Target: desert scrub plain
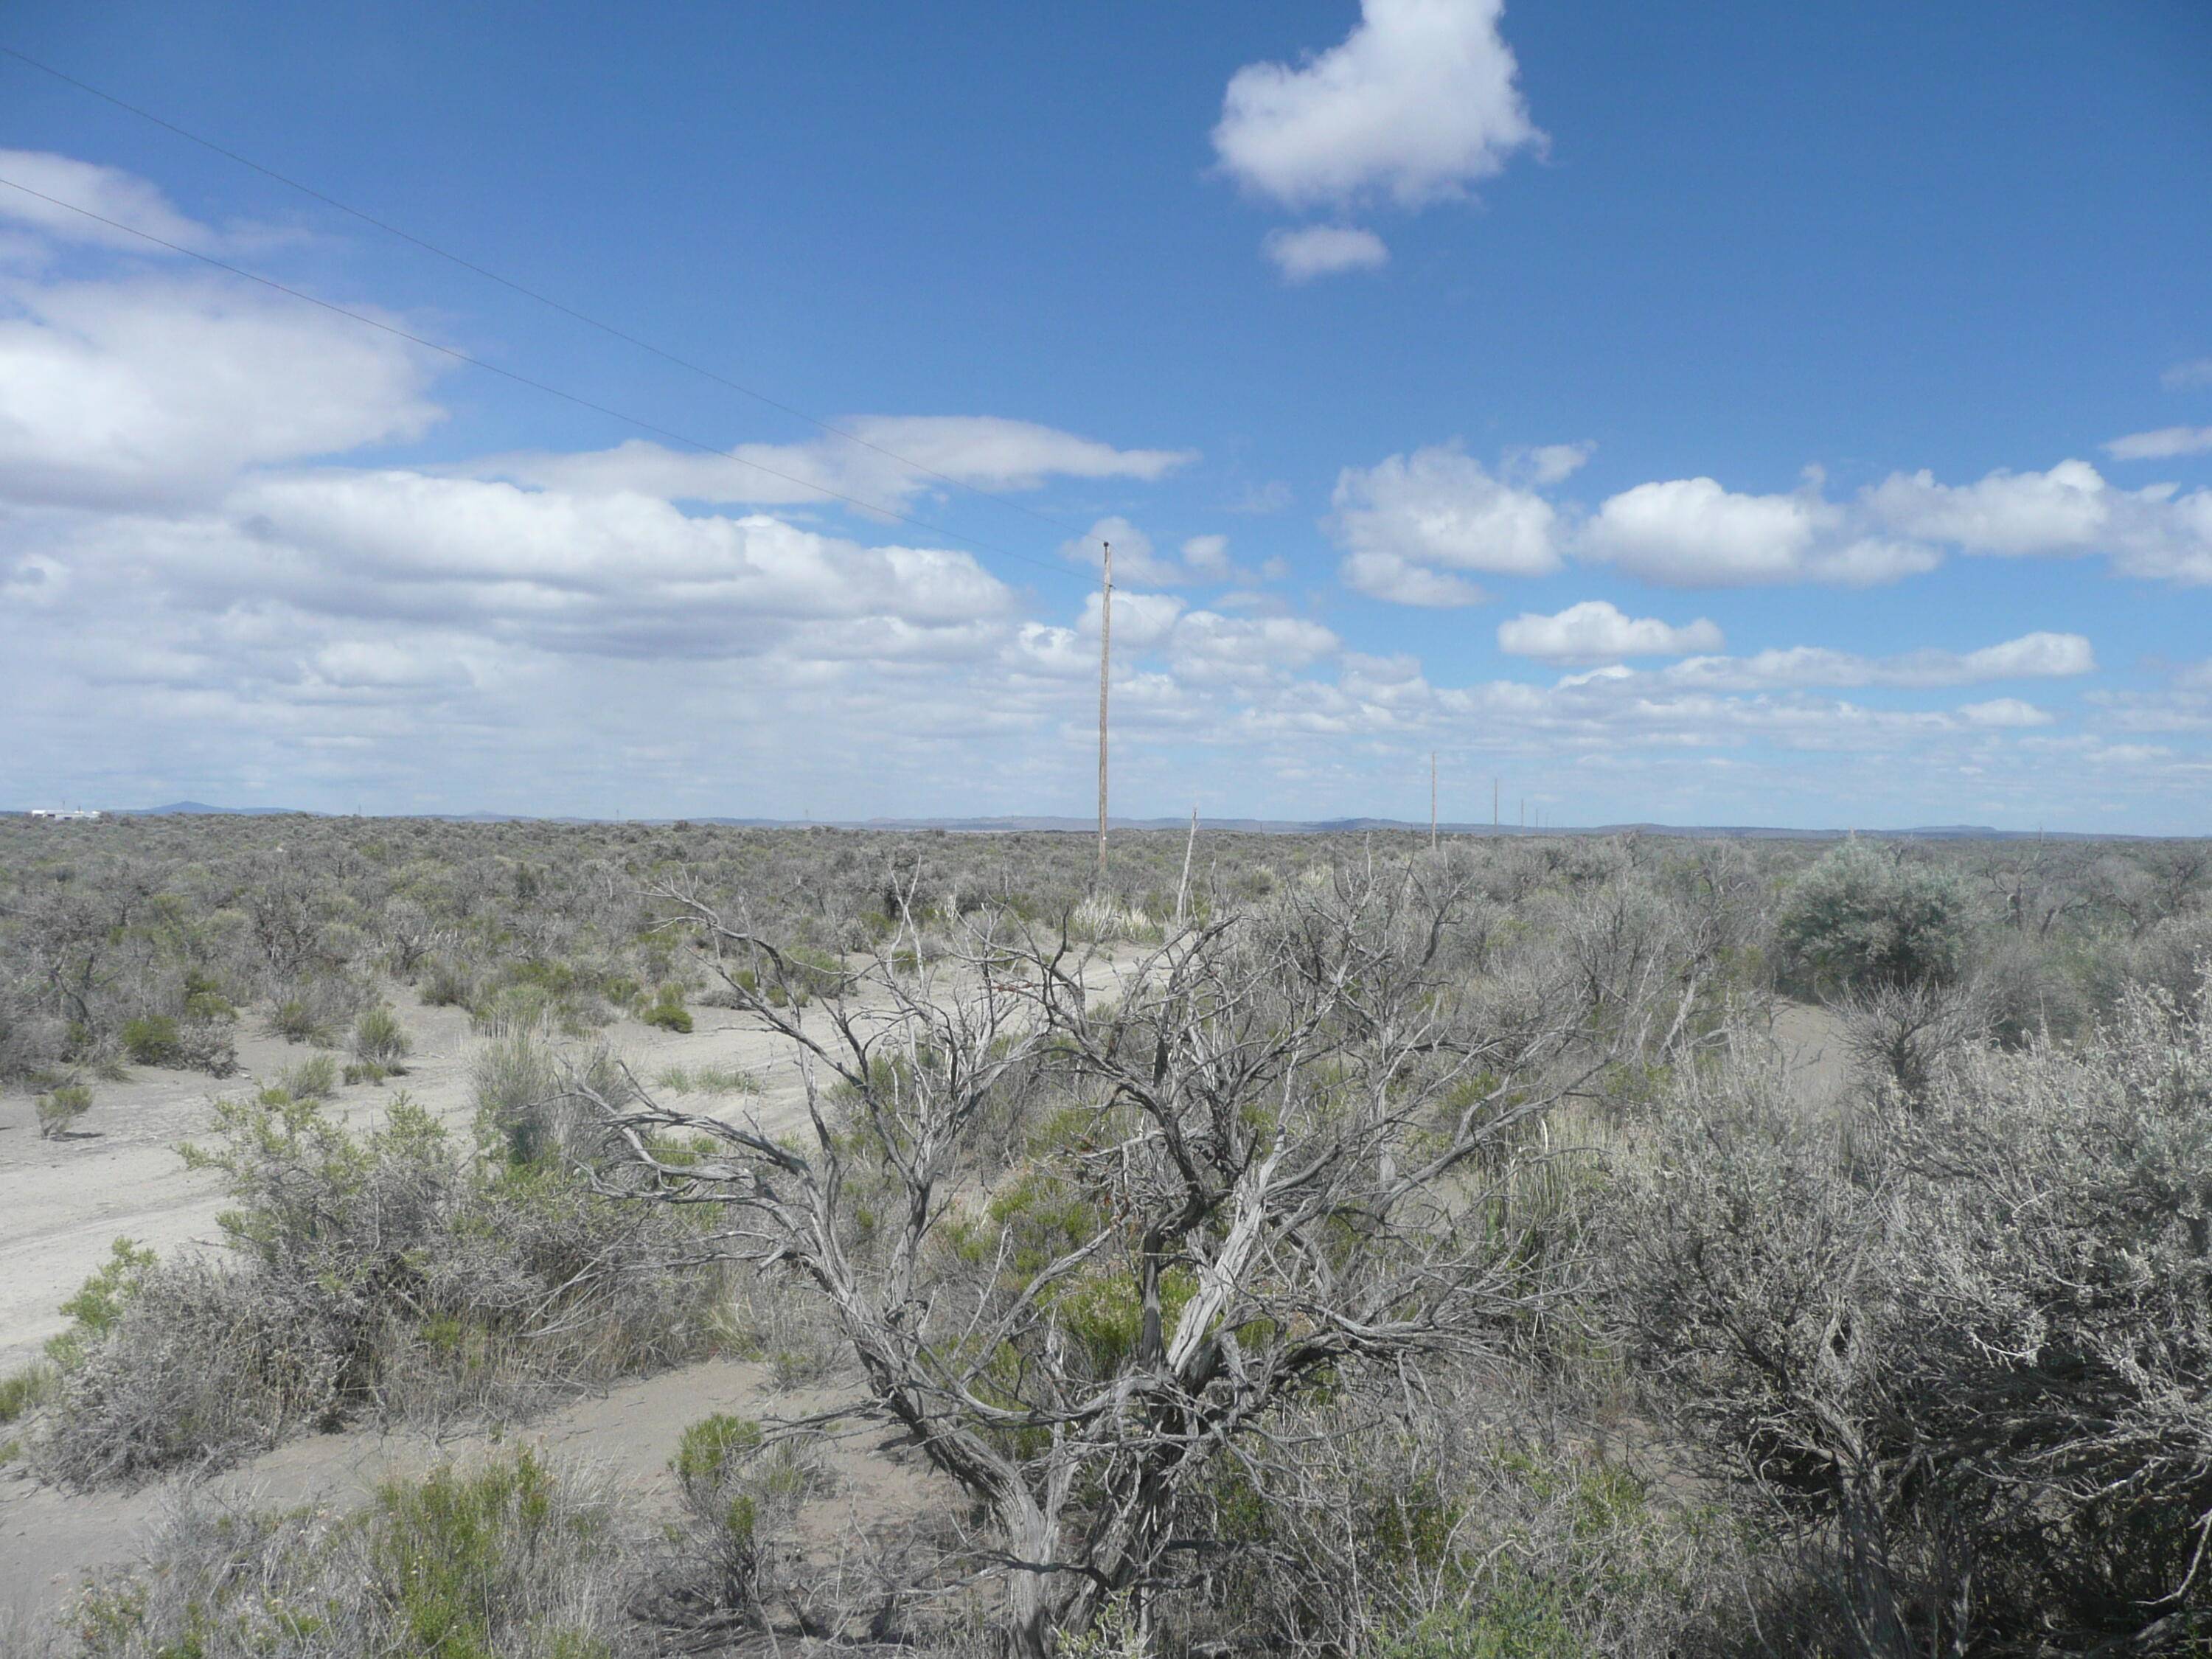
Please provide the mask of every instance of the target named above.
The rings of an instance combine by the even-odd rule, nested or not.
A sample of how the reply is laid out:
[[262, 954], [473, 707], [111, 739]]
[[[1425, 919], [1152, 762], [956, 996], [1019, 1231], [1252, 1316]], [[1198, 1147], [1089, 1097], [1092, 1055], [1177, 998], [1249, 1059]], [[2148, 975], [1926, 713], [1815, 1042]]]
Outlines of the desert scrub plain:
[[2211, 1636], [2212, 858], [2201, 842], [1811, 842], [1206, 835], [1119, 835], [1103, 887], [1080, 838], [286, 818], [0, 823], [0, 1554], [9, 1656], [441, 1656], [831, 1652], [1395, 1656], [2134, 1654], [2201, 1650]]

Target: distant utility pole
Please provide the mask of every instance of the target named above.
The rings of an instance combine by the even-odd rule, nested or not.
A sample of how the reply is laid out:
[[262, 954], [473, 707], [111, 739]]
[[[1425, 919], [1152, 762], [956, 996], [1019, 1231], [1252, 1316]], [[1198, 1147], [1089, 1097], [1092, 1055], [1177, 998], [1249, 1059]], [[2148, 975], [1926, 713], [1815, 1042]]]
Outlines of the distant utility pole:
[[1437, 753], [1431, 750], [1431, 851], [1436, 850], [1438, 842]]
[[1175, 917], [1176, 923], [1179, 927], [1184, 918], [1189, 875], [1199, 820], [1199, 808], [1194, 803], [1182, 873], [1176, 897]]
[[1493, 833], [1497, 831], [1500, 826], [1499, 806], [1499, 781], [1494, 775], [1493, 779]]
[[1103, 542], [1103, 551], [1098, 754], [1098, 881], [1103, 890], [1107, 873], [1108, 791], [1108, 719], [1109, 710], [1112, 580], [1110, 542]]

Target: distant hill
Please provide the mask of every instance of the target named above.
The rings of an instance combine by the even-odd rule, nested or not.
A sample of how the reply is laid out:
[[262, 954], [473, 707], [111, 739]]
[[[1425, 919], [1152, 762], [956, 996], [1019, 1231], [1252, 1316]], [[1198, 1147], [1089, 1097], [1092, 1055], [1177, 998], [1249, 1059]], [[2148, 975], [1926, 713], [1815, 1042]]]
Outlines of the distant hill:
[[116, 809], [113, 815], [125, 817], [177, 816], [313, 816], [291, 808], [259, 806], [235, 807], [216, 805], [193, 801], [183, 801], [161, 806], [135, 809]]
[[[962, 817], [873, 817], [863, 820], [800, 821], [747, 817], [688, 815], [679, 818], [627, 819], [620, 821], [665, 826], [678, 822], [732, 828], [906, 830], [936, 830], [957, 834], [1096, 833], [1096, 818], [1059, 815], [1009, 815]], [[1529, 828], [1462, 822], [1440, 823], [1439, 833], [1455, 836], [1601, 836], [1638, 834], [1656, 836], [1820, 841], [1841, 838], [1852, 831], [1841, 829], [1802, 829], [1750, 825], [1675, 825], [1650, 823]], [[1427, 823], [1376, 817], [1352, 817], [1315, 821], [1200, 817], [1201, 829], [1209, 832], [1261, 834], [1427, 833]], [[1860, 828], [1856, 833], [1879, 838], [1936, 840], [2012, 840], [2037, 838], [2069, 841], [2159, 839], [2152, 837], [2059, 830], [2003, 830], [1984, 825], [1936, 825], [1899, 829]], [[207, 816], [335, 816], [274, 806], [231, 807], [182, 800], [161, 806], [111, 811], [116, 817]], [[609, 823], [614, 820], [481, 811], [470, 813], [392, 815], [455, 823]], [[1109, 819], [1115, 830], [1180, 830], [1188, 826], [1188, 816]]]

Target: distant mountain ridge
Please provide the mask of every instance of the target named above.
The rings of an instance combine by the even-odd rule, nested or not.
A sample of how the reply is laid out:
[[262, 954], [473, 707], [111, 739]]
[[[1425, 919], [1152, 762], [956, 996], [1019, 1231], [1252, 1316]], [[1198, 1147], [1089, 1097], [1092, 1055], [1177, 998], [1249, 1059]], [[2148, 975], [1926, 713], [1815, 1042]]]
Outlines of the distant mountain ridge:
[[[555, 823], [629, 823], [662, 826], [682, 823], [737, 828], [899, 830], [940, 830], [949, 833], [1096, 833], [1096, 818], [1059, 815], [1007, 815], [965, 817], [873, 817], [860, 820], [793, 820], [726, 816], [608, 819], [479, 811], [466, 813], [368, 814], [453, 823], [540, 822]], [[1674, 825], [1647, 822], [1534, 828], [1449, 821], [1437, 825], [1438, 833], [1457, 836], [1601, 836], [1634, 834], [1674, 837], [1818, 840], [1839, 839], [1853, 830], [1747, 825]], [[1201, 817], [1200, 828], [1216, 832], [1297, 835], [1373, 832], [1425, 834], [1427, 823], [1370, 817], [1310, 820]], [[2061, 830], [2002, 830], [1991, 826], [1952, 824], [1893, 829], [1861, 827], [1855, 833], [1890, 839], [1958, 840], [2046, 839], [2069, 841], [2157, 840], [2166, 837]], [[327, 817], [349, 816], [274, 806], [226, 806], [181, 800], [158, 807], [109, 809], [112, 817], [213, 816]], [[1172, 830], [1188, 828], [1188, 816], [1109, 819], [1109, 830]], [[21, 816], [24, 809], [7, 809], [3, 816]]]

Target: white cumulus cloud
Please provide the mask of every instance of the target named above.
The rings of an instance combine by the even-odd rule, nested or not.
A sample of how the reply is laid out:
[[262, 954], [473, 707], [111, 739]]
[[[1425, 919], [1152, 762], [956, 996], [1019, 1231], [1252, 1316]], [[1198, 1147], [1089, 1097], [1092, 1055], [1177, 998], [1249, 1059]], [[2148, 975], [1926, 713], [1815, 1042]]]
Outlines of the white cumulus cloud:
[[1940, 484], [1929, 471], [1893, 475], [1864, 494], [1863, 508], [1899, 534], [1954, 542], [1966, 553], [2004, 556], [2068, 556], [2104, 552], [2121, 574], [2189, 585], [2212, 585], [2212, 489], [2182, 493], [2169, 483], [2129, 490], [2116, 489], [2087, 462], [2068, 459], [2044, 471], [1997, 470], [1972, 483], [1955, 486]]
[[1559, 568], [1556, 510], [1541, 495], [1503, 482], [1455, 446], [1436, 446], [1389, 457], [1371, 468], [1345, 468], [1335, 486], [1329, 528], [1348, 555], [1340, 569], [1346, 584], [1373, 597], [1413, 605], [1465, 605], [1480, 599], [1480, 590], [1455, 573], [1540, 575]]
[[1517, 64], [1498, 30], [1503, 0], [1363, 0], [1363, 19], [1344, 42], [1295, 66], [1270, 61], [1244, 66], [1230, 81], [1213, 140], [1222, 168], [1250, 190], [1293, 208], [1381, 195], [1409, 207], [1462, 193], [1468, 184], [1498, 172], [1512, 152], [1541, 141], [1516, 84]]
[[1718, 652], [1724, 643], [1720, 628], [1705, 617], [1678, 627], [1658, 619], [1630, 617], [1607, 601], [1595, 600], [1575, 604], [1553, 616], [1527, 613], [1500, 624], [1496, 633], [1500, 647], [1507, 653], [1565, 665], [1593, 665], [1631, 658]]
[[1317, 225], [1272, 231], [1263, 241], [1263, 250], [1289, 283], [1304, 283], [1319, 276], [1382, 268], [1389, 260], [1388, 248], [1378, 236], [1366, 229], [1332, 225]]
[[1908, 536], [1955, 543], [1971, 551], [2016, 555], [2081, 550], [2094, 545], [2111, 519], [2106, 483], [2089, 463], [2067, 459], [2043, 472], [1998, 471], [1970, 485], [1941, 485], [1929, 471], [1893, 475], [1869, 493], [1867, 504], [1890, 527]]
[[1811, 489], [1791, 495], [1754, 495], [1729, 491], [1710, 476], [1641, 483], [1607, 499], [1584, 529], [1579, 548], [1584, 556], [1613, 564], [1655, 582], [1689, 587], [1818, 581], [1855, 586], [1876, 585], [1931, 569], [1941, 558], [1936, 550], [1908, 542], [1853, 534], [1844, 514]]
[[0, 287], [0, 497], [19, 502], [106, 507], [210, 498], [246, 467], [341, 453], [371, 442], [419, 437], [441, 414], [425, 395], [432, 370], [425, 355], [400, 341], [283, 298], [216, 281], [166, 276]]

